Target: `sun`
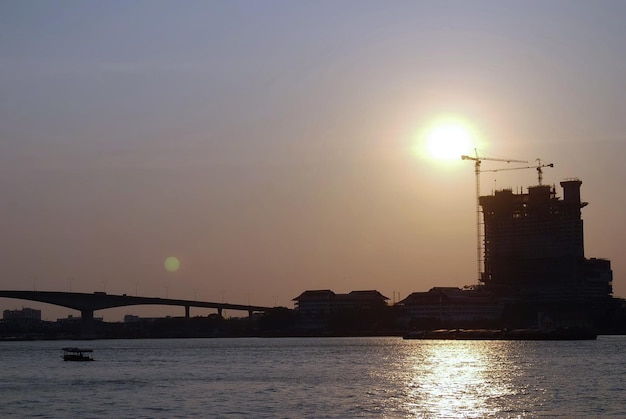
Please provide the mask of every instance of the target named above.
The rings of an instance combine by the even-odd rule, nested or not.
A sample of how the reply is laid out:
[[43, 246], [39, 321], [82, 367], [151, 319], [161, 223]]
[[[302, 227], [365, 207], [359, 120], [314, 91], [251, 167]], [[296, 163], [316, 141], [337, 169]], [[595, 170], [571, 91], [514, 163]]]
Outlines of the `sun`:
[[425, 139], [426, 154], [431, 158], [439, 160], [447, 160], [460, 159], [461, 155], [469, 153], [474, 147], [474, 140], [470, 129], [461, 123], [449, 122], [434, 125], [427, 133]]

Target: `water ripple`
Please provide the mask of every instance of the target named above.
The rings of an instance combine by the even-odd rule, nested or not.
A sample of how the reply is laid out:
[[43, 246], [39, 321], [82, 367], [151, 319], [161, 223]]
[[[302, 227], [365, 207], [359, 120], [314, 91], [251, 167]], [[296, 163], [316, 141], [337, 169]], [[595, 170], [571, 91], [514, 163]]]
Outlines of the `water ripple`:
[[107, 341], [92, 341], [98, 361], [91, 363], [69, 363], [59, 360], [58, 350], [64, 342], [5, 342], [0, 345], [0, 417], [43, 417], [47, 418], [88, 417], [96, 418], [119, 417], [171, 418], [180, 417], [260, 418], [431, 417], [458, 417], [625, 416], [626, 409], [620, 399], [626, 388], [623, 379], [626, 369], [623, 359], [626, 337], [600, 337], [597, 341], [581, 342], [417, 341], [404, 341], [398, 338], [218, 339]]

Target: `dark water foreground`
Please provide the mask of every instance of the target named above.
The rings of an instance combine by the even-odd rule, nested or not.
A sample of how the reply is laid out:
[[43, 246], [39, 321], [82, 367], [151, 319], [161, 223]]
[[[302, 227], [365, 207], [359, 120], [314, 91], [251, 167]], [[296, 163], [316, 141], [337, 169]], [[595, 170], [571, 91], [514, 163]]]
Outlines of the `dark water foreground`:
[[600, 336], [595, 341], [484, 341], [406, 340], [399, 338], [271, 338], [142, 340], [101, 340], [89, 342], [97, 362], [81, 363], [64, 362], [60, 356], [60, 347], [72, 346], [74, 342], [44, 341], [0, 343], [0, 417], [45, 417], [56, 418], [79, 417], [103, 418], [246, 417], [332, 417], [535, 417], [539, 416], [578, 417], [626, 416], [626, 336]]

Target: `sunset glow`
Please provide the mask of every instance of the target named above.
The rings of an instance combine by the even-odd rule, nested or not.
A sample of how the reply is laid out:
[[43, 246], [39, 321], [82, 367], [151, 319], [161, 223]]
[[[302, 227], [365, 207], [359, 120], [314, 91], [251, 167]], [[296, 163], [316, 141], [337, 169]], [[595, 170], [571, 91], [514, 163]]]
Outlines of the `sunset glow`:
[[426, 146], [427, 154], [430, 158], [442, 160], [448, 160], [459, 159], [461, 155], [466, 154], [474, 147], [474, 142], [470, 130], [463, 125], [458, 123], [444, 123], [435, 125], [426, 136]]
[[[125, 1], [80, 2], [80, 7], [59, 7], [55, 2], [3, 1], [0, 16], [2, 107], [0, 153], [2, 171], [3, 277], [0, 290], [39, 290], [155, 296], [246, 304], [295, 308], [294, 298], [307, 290], [331, 290], [338, 294], [375, 289], [395, 303], [430, 288], [477, 285], [477, 261], [484, 262], [482, 210], [477, 208], [476, 181], [482, 195], [509, 188], [516, 194], [540, 183], [535, 158], [555, 166], [542, 172], [541, 184], [558, 186], [563, 179], [578, 178], [583, 182], [585, 252], [612, 261], [614, 296], [626, 298], [626, 260], [620, 253], [626, 239], [624, 169], [626, 119], [621, 114], [626, 105], [624, 91], [626, 59], [620, 39], [626, 39], [626, 1], [529, 2], [394, 2], [385, 8], [378, 2], [259, 2], [193, 1], [180, 8], [177, 2]], [[104, 311], [104, 321], [122, 321], [126, 313], [146, 317], [181, 316], [180, 307], [148, 305]], [[74, 309], [33, 301], [31, 309], [43, 307], [42, 320], [54, 320], [76, 314]], [[23, 301], [0, 298], [3, 309], [21, 309]], [[506, 163], [507, 158], [529, 163]]]

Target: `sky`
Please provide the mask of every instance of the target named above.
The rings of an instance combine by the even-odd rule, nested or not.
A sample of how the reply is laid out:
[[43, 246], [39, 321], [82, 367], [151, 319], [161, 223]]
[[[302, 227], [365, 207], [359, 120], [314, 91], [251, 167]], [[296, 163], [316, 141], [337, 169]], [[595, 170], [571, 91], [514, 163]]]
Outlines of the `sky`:
[[[626, 24], [626, 3], [619, 1], [381, 1], [355, 0], [317, 1], [61, 1], [5, 0], [0, 3], [0, 249], [0, 289], [93, 292], [293, 307], [293, 299], [306, 289], [330, 289], [338, 293], [375, 288], [394, 301], [435, 286], [460, 286], [476, 284], [475, 170], [471, 161], [437, 159], [427, 151], [428, 133], [446, 120], [464, 125], [481, 156], [555, 163], [544, 171], [544, 184], [556, 184], [567, 178], [581, 178], [586, 256], [612, 260], [614, 296], [626, 297], [626, 261], [620, 250], [626, 241], [623, 207], [626, 203]], [[516, 191], [538, 183], [535, 169], [481, 174], [481, 194], [508, 187]], [[119, 320], [124, 314], [183, 315], [181, 308], [129, 307], [95, 312], [106, 320]], [[51, 321], [75, 311], [27, 301], [0, 299], [0, 309], [42, 308], [42, 317]], [[484, 161], [483, 170], [507, 167], [506, 162]], [[167, 257], [178, 258], [178, 270], [164, 269]]]

